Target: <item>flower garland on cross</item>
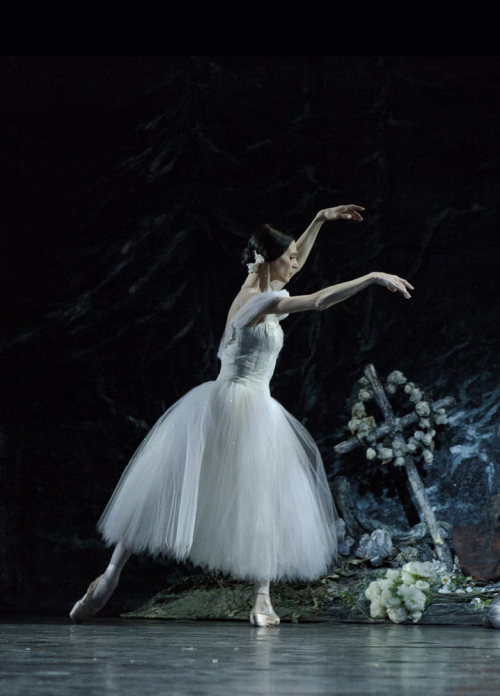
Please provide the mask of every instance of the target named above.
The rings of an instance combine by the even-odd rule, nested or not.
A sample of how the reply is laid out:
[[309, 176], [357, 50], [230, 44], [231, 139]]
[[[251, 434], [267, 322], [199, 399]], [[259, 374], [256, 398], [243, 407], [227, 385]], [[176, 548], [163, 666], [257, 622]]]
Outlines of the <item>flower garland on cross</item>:
[[435, 444], [436, 426], [448, 424], [448, 417], [445, 407], [434, 408], [432, 402], [420, 387], [413, 382], [409, 381], [401, 371], [395, 370], [388, 375], [384, 386], [387, 394], [394, 395], [403, 387], [418, 418], [418, 428], [406, 439], [399, 437], [391, 439], [390, 434], [382, 442], [376, 443], [377, 437], [375, 433], [377, 426], [374, 416], [367, 416], [365, 404], [374, 398], [373, 392], [370, 388], [369, 380], [365, 377], [358, 379], [361, 386], [358, 392], [357, 399], [352, 408], [351, 415], [348, 425], [350, 432], [358, 438], [365, 447], [365, 455], [368, 460], [379, 459], [383, 465], [392, 462], [394, 466], [401, 467], [405, 464], [405, 455], [410, 454], [414, 457], [421, 456], [426, 465], [433, 464]]

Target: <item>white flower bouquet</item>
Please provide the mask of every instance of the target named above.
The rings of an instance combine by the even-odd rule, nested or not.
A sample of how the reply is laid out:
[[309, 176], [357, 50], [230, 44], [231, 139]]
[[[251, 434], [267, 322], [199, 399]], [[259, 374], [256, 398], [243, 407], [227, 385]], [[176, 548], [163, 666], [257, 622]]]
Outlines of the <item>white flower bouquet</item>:
[[[424, 611], [431, 601], [433, 592], [444, 594], [451, 593], [462, 594], [483, 593], [487, 588], [474, 587], [472, 578], [454, 570], [449, 572], [443, 564], [436, 560], [431, 562], [409, 562], [399, 569], [388, 569], [384, 577], [371, 582], [365, 591], [365, 596], [370, 602], [370, 614], [372, 618], [388, 619], [395, 623], [411, 620], [415, 623], [419, 621]], [[490, 604], [491, 600], [475, 596], [469, 603], [477, 611], [482, 611]]]
[[420, 562], [416, 561], [405, 564], [401, 569], [387, 569], [385, 577], [371, 582], [366, 590], [365, 595], [370, 602], [370, 614], [372, 618], [388, 618], [394, 623], [400, 623], [410, 618], [414, 623], [418, 622], [431, 599], [433, 589], [442, 583], [438, 566], [432, 562]]

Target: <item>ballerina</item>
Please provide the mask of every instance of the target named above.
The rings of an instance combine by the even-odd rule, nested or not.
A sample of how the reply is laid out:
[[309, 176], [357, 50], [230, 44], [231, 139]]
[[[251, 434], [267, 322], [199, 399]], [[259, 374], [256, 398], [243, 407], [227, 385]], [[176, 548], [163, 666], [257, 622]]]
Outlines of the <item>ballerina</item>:
[[279, 625], [270, 597], [270, 583], [278, 579], [311, 580], [325, 573], [336, 556], [336, 513], [319, 451], [308, 431], [270, 395], [269, 384], [284, 339], [280, 323], [290, 313], [327, 309], [375, 283], [410, 298], [411, 283], [393, 274], [376, 272], [302, 296], [290, 297], [284, 286], [302, 268], [324, 221], [342, 219], [362, 221], [362, 206], [342, 205], [320, 211], [298, 241], [267, 224], [257, 228], [243, 253], [243, 261], [248, 267], [248, 276], [231, 305], [218, 354], [222, 365], [217, 379], [197, 386], [176, 402], [157, 421], [129, 462], [97, 526], [108, 545], [116, 545], [107, 568], [88, 588], [87, 592], [73, 607], [69, 616], [77, 622], [89, 619], [104, 606], [118, 584], [121, 570], [132, 553], [162, 554], [254, 582], [255, 597], [249, 621], [256, 626]]

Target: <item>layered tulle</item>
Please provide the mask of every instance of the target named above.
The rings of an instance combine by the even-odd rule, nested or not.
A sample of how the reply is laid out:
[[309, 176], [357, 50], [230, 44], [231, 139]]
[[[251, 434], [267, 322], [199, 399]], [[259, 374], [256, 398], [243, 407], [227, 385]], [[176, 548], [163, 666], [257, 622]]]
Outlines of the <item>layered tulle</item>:
[[335, 512], [319, 452], [309, 433], [270, 394], [268, 385], [282, 341], [282, 331], [277, 322], [270, 318], [258, 326], [248, 328], [231, 326], [221, 354], [222, 367], [218, 380], [197, 386], [178, 401], [160, 418], [136, 452], [124, 473], [99, 523], [99, 529], [109, 544], [122, 540], [132, 551], [167, 555], [247, 579], [311, 579], [325, 572], [336, 554]]

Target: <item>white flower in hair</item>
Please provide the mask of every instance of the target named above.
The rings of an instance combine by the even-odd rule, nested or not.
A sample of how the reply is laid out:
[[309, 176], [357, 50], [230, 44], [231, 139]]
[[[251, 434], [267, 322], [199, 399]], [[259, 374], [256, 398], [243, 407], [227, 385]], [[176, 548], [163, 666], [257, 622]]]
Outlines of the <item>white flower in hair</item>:
[[263, 262], [264, 264], [265, 260], [263, 256], [255, 251], [254, 249], [254, 263], [248, 263], [247, 266], [249, 275], [250, 273], [258, 272], [258, 268]]

